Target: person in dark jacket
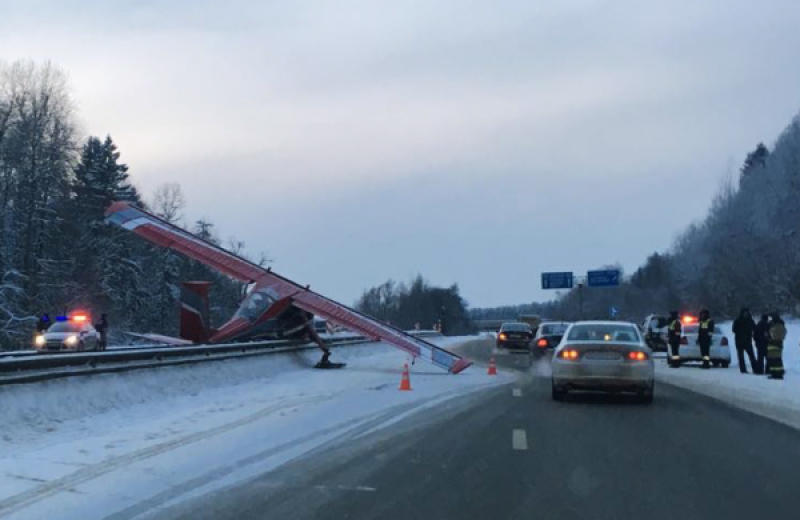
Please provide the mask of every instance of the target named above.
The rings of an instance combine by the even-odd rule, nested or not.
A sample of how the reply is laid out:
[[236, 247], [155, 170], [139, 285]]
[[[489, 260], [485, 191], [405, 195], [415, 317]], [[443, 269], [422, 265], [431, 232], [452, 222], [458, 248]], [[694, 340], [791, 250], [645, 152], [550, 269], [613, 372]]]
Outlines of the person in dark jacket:
[[100, 340], [99, 349], [105, 351], [107, 347], [108, 341], [108, 326], [107, 315], [103, 313], [99, 322], [94, 325], [100, 336]]
[[45, 312], [39, 319], [37, 323], [36, 328], [37, 333], [43, 333], [52, 325], [49, 315]]
[[769, 327], [769, 337], [767, 351], [768, 377], [771, 379], [784, 379], [784, 369], [782, 361], [783, 342], [786, 336], [786, 329], [785, 324], [777, 312], [771, 315], [771, 319]]
[[758, 374], [763, 374], [766, 370], [766, 357], [768, 341], [769, 318], [767, 314], [762, 314], [759, 322], [755, 326], [753, 333], [753, 338], [757, 353], [757, 367], [753, 370]]
[[740, 372], [747, 373], [747, 368], [745, 363], [744, 354], [746, 352], [750, 362], [751, 368], [755, 374], [758, 372], [757, 362], [753, 350], [752, 341], [755, 327], [755, 323], [748, 308], [742, 308], [738, 317], [734, 320], [732, 329], [734, 334]]
[[682, 333], [682, 325], [677, 311], [672, 311], [670, 314], [670, 319], [668, 325], [667, 338], [670, 351], [669, 366], [675, 368], [680, 367], [680, 359], [679, 350]]
[[710, 313], [706, 308], [700, 312], [699, 318], [698, 337], [697, 343], [700, 347], [702, 362], [702, 367], [706, 369], [710, 368], [711, 361], [710, 356], [710, 348], [715, 325], [713, 320], [710, 317]]

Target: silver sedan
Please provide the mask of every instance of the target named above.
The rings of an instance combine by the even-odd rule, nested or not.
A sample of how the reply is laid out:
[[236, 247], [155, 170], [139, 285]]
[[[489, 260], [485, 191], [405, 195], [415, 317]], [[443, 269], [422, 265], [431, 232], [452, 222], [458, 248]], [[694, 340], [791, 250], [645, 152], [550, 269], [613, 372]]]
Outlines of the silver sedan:
[[642, 402], [652, 403], [654, 393], [654, 367], [651, 350], [645, 343], [636, 325], [626, 322], [602, 321], [583, 321], [572, 324], [566, 332], [554, 353], [552, 361], [552, 395], [554, 400], [561, 400], [569, 390], [596, 390], [614, 392], [634, 392]]

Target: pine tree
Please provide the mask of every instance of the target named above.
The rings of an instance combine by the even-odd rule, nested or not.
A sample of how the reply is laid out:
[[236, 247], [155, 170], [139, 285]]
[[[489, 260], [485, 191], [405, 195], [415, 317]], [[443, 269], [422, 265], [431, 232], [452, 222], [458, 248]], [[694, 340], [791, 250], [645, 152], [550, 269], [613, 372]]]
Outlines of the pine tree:
[[104, 223], [104, 211], [114, 200], [123, 200], [135, 203], [141, 203], [138, 193], [128, 180], [128, 166], [119, 162], [119, 153], [110, 136], [103, 141], [96, 137], [90, 137], [82, 148], [80, 161], [75, 170], [74, 191], [66, 234], [74, 237], [75, 249], [73, 278], [80, 288], [74, 293], [79, 295], [70, 305], [83, 305], [97, 312], [105, 312], [125, 321], [132, 314], [145, 308], [147, 293], [143, 288], [143, 259], [145, 255], [143, 244], [135, 242], [131, 236]]

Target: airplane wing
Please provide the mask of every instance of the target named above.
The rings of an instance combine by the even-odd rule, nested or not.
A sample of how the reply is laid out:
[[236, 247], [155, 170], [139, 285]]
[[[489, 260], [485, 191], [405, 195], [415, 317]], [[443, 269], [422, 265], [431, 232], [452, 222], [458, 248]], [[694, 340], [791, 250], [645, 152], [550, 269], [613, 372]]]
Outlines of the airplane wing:
[[157, 245], [177, 251], [237, 280], [247, 283], [257, 280], [266, 272], [263, 268], [215, 245], [205, 241], [182, 229], [162, 219], [126, 202], [114, 202], [106, 211], [106, 220], [132, 232]]
[[225, 274], [243, 282], [257, 282], [250, 301], [246, 300], [231, 322], [244, 320], [239, 314], [247, 314], [247, 305], [251, 302], [254, 311], [258, 311], [254, 318], [261, 315], [264, 304], [289, 298], [295, 306], [372, 338], [382, 340], [415, 357], [420, 357], [452, 373], [457, 373], [470, 366], [472, 362], [435, 345], [352, 309], [310, 290], [310, 286], [302, 286], [271, 271], [246, 260], [212, 243], [205, 241], [174, 225], [126, 202], [115, 202], [106, 211], [107, 221], [131, 231], [145, 239], [158, 245], [175, 250]]

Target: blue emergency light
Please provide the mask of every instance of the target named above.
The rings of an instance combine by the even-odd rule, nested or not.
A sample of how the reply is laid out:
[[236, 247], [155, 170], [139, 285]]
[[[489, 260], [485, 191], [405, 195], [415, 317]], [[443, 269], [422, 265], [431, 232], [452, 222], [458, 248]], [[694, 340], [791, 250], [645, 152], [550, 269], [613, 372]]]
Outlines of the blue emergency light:
[[66, 316], [57, 316], [56, 319], [56, 321], [61, 322], [68, 321], [68, 317]]

